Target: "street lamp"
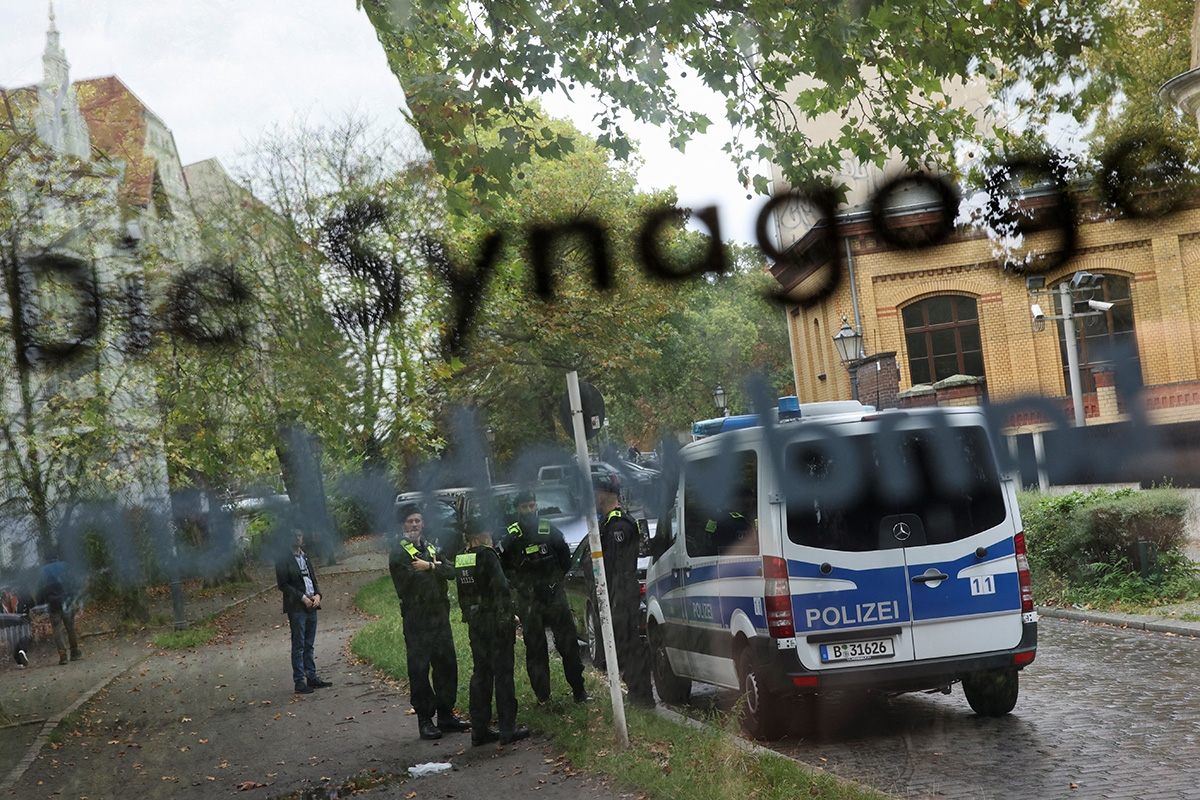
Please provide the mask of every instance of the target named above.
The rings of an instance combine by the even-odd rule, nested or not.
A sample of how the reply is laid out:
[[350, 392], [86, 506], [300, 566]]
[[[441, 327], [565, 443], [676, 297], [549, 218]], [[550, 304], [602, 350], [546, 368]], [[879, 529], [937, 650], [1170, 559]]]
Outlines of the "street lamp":
[[727, 394], [720, 384], [718, 384], [712, 395], [716, 408], [721, 412], [723, 416], [728, 417], [729, 413], [727, 406]]
[[858, 400], [857, 374], [855, 370], [851, 369], [850, 362], [857, 360], [861, 357], [861, 350], [862, 334], [849, 325], [847, 318], [843, 316], [840, 329], [832, 338], [842, 363], [847, 369], [851, 381], [852, 399]]

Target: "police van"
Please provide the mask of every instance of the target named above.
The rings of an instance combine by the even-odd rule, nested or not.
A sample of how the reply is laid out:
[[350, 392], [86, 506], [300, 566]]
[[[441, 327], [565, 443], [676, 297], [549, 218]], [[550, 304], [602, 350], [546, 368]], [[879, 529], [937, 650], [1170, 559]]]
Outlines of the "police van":
[[797, 698], [838, 689], [867, 689], [891, 692], [945, 690], [960, 681], [971, 709], [987, 717], [1007, 714], [1017, 703], [1019, 671], [1033, 661], [1036, 649], [1036, 616], [1013, 479], [1000, 473], [993, 433], [981, 408], [876, 411], [853, 401], [799, 405], [793, 396], [769, 416], [726, 417], [693, 426], [696, 440], [680, 449], [671, 485], [677, 487], [657, 530], [647, 575], [647, 630], [658, 694], [667, 702], [687, 701], [693, 681], [742, 691], [744, 701], [743, 726], [752, 737], [771, 738], [781, 734]]

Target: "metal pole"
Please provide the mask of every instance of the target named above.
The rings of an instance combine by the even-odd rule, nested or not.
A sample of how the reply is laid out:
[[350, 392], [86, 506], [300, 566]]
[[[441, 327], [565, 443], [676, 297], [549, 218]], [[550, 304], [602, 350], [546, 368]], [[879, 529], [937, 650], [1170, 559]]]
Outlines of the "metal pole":
[[[588, 521], [588, 536], [592, 559], [593, 571], [600, 609], [600, 621], [605, 652], [614, 720], [620, 748], [628, 748], [629, 743], [612, 620], [599, 528], [592, 485], [590, 479], [585, 482], [585, 517]], [[582, 475], [591, 475], [587, 445], [584, 429], [578, 378], [576, 370], [567, 373], [568, 391], [578, 464]]]
[[1073, 299], [1070, 294], [1069, 286], [1066, 282], [1059, 284], [1060, 304], [1062, 311], [1066, 347], [1076, 428], [1086, 426], [1082, 394], [1082, 383], [1078, 358], [1073, 306]]

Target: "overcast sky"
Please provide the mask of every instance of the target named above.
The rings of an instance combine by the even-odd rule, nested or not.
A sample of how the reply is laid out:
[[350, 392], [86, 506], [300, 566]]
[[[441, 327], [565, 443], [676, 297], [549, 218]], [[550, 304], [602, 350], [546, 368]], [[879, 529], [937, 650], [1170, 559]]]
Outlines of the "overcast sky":
[[[353, 0], [66, 0], [54, 2], [60, 40], [70, 62], [72, 79], [116, 75], [171, 128], [184, 164], [214, 157], [231, 166], [248, 141], [275, 122], [288, 123], [300, 112], [318, 120], [357, 108], [386, 125], [403, 126], [403, 94], [364, 13], [357, 11]], [[747, 199], [725, 154], [720, 151], [724, 127], [713, 125], [716, 130], [690, 145], [685, 155], [671, 149], [663, 132], [630, 124], [626, 130], [636, 131], [645, 163], [638, 174], [642, 188], [676, 186], [683, 206], [716, 205], [720, 207], [724, 238], [753, 242], [753, 220], [766, 198]], [[40, 81], [49, 9], [46, 0], [0, 0], [0, 85], [11, 89]], [[592, 131], [587, 110], [579, 107], [570, 115], [582, 129]], [[709, 116], [719, 121], [723, 104], [713, 99]], [[548, 106], [556, 113], [568, 113], [570, 106], [556, 101]]]

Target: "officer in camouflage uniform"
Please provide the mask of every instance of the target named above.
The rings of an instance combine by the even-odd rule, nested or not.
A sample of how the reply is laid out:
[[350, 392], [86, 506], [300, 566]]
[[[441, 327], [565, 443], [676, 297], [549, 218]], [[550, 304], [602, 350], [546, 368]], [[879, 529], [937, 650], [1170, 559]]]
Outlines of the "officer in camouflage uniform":
[[518, 520], [509, 526], [501, 543], [501, 561], [505, 573], [516, 589], [526, 655], [526, 665], [530, 683], [540, 703], [549, 702], [551, 691], [548, 646], [545, 630], [549, 627], [554, 637], [555, 646], [562, 658], [565, 676], [576, 702], [585, 702], [591, 699], [587, 694], [582, 675], [583, 671], [574, 619], [562, 584], [563, 578], [570, 565], [571, 553], [561, 531], [547, 519], [538, 517], [536, 495], [530, 491], [523, 491], [515, 497]]
[[[493, 548], [491, 530], [481, 520], [470, 520], [465, 531], [467, 548], [454, 559], [459, 601], [468, 630], [474, 669], [470, 681], [470, 716], [474, 723], [471, 743], [477, 746], [496, 741], [507, 744], [529, 737], [529, 728], [516, 726], [517, 703], [514, 685], [514, 659], [515, 623], [512, 607], [512, 593], [497, 554]], [[490, 728], [488, 723], [491, 718], [493, 689], [495, 694], [499, 730]]]
[[637, 572], [641, 533], [637, 523], [619, 507], [619, 485], [614, 477], [606, 475], [593, 476], [593, 488], [598, 516], [616, 651], [621, 674], [626, 683], [631, 701], [642, 706], [654, 706], [649, 667], [649, 654], [639, 632], [641, 588]]

